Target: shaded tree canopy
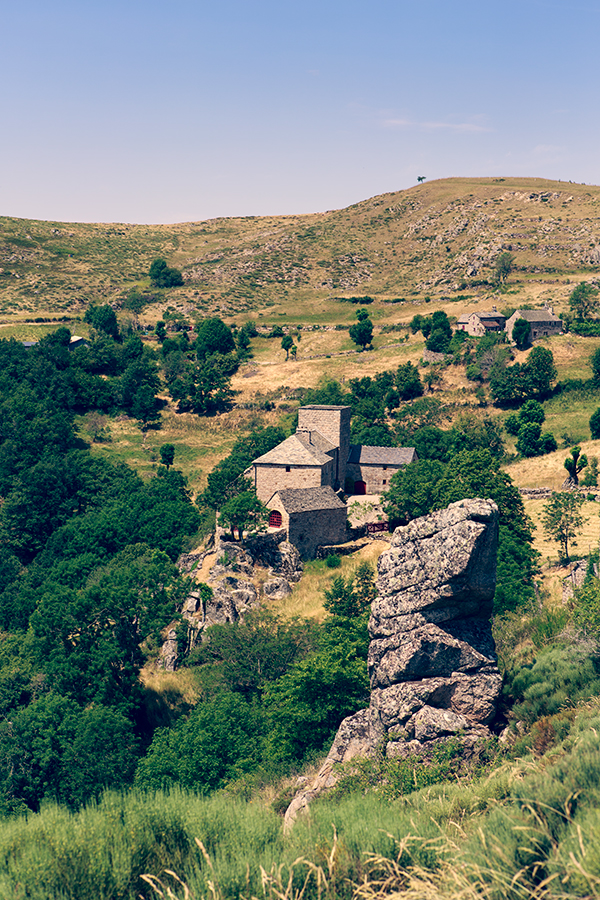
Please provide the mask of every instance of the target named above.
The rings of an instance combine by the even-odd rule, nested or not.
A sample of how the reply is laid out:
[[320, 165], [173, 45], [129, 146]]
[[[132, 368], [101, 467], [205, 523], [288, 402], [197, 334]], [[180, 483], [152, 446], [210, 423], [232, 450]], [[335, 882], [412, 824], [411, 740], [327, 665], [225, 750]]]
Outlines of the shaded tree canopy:
[[158, 258], [152, 262], [149, 272], [150, 279], [155, 286], [166, 288], [183, 285], [183, 277], [180, 270], [168, 266], [166, 260]]

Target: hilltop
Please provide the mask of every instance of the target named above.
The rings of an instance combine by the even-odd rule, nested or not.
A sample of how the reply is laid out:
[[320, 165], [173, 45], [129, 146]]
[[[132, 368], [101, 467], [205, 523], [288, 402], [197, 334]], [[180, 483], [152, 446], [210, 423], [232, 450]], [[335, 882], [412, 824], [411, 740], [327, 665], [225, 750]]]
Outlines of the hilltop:
[[148, 286], [147, 273], [153, 258], [163, 257], [182, 270], [186, 284], [169, 292], [169, 303], [187, 314], [214, 312], [229, 316], [281, 302], [287, 306], [325, 300], [335, 294], [368, 293], [387, 299], [450, 298], [470, 290], [485, 290], [497, 255], [504, 249], [516, 255], [513, 281], [539, 293], [539, 282], [554, 283], [600, 267], [600, 230], [598, 224], [600, 187], [532, 178], [450, 178], [422, 184], [407, 190], [383, 194], [340, 210], [296, 216], [224, 218], [170, 225], [94, 224], [63, 223], [0, 217], [0, 314], [74, 313], [92, 302], [117, 302], [129, 288]]

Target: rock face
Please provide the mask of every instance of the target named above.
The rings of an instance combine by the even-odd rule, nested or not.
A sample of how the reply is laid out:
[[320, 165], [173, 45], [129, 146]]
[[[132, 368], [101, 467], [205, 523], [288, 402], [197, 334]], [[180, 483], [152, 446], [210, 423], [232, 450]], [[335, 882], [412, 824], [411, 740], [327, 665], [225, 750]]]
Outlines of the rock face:
[[[320, 775], [320, 785], [312, 785], [302, 794], [309, 795], [332, 783], [332, 764], [383, 750], [390, 759], [426, 751], [431, 742], [459, 734], [466, 753], [471, 753], [476, 743], [491, 734], [487, 727], [494, 719], [501, 687], [490, 623], [495, 586], [498, 537], [498, 509], [492, 501], [475, 499], [452, 504], [446, 509], [415, 520], [394, 532], [390, 548], [381, 555], [378, 564], [377, 596], [373, 603], [369, 625], [370, 641], [368, 662], [371, 685], [370, 707], [343, 721]], [[309, 800], [296, 797], [285, 816], [288, 826]]]

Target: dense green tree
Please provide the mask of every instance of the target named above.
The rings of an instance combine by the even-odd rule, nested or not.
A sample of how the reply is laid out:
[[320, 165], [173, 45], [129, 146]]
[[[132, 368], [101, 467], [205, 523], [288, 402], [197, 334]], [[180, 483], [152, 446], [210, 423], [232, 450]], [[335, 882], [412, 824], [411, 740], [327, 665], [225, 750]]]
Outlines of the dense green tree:
[[599, 289], [587, 282], [582, 282], [576, 286], [569, 296], [569, 306], [574, 313], [577, 319], [584, 320], [588, 319], [593, 313], [597, 311], [600, 305], [598, 298]]
[[120, 335], [118, 323], [115, 311], [107, 304], [99, 306], [89, 306], [84, 316], [84, 320], [90, 324], [97, 332], [102, 332], [116, 341], [120, 341]]
[[523, 422], [519, 428], [516, 446], [518, 453], [527, 458], [535, 456], [540, 454], [540, 450], [541, 426], [536, 422]]
[[531, 327], [529, 322], [523, 318], [518, 318], [514, 324], [512, 332], [512, 338], [517, 346], [518, 349], [523, 350], [527, 348], [530, 344], [531, 332]]
[[563, 493], [553, 493], [551, 497], [544, 505], [542, 516], [542, 521], [545, 534], [559, 544], [561, 559], [565, 562], [569, 563], [569, 547], [576, 546], [576, 537], [585, 523], [580, 511], [585, 498], [575, 493], [565, 492]]
[[373, 324], [368, 317], [358, 321], [349, 328], [349, 335], [352, 341], [363, 349], [364, 351], [368, 345], [372, 344], [373, 332]]
[[269, 510], [258, 498], [253, 490], [246, 490], [228, 499], [219, 510], [219, 519], [230, 526], [232, 538], [235, 539], [235, 532], [237, 529], [239, 541], [243, 539], [243, 531], [258, 531], [263, 530], [269, 517]]
[[418, 370], [410, 361], [399, 366], [396, 373], [395, 384], [401, 400], [406, 401], [422, 396], [423, 392], [423, 387]]
[[281, 345], [282, 349], [286, 351], [286, 362], [289, 358], [289, 353], [294, 344], [293, 339], [291, 335], [286, 335], [282, 338]]
[[169, 288], [169, 287], [180, 286], [184, 283], [181, 271], [175, 268], [169, 267], [164, 259], [158, 258], [152, 262], [149, 272], [150, 279], [155, 286]]
[[530, 392], [533, 398], [544, 398], [550, 395], [553, 383], [557, 377], [557, 373], [552, 352], [544, 347], [536, 346], [531, 351], [525, 364], [526, 376], [529, 383]]
[[232, 352], [236, 349], [235, 341], [231, 330], [219, 317], [212, 317], [203, 320], [196, 325], [197, 336], [195, 346], [198, 359], [202, 361], [215, 354], [219, 354], [223, 356]]
[[162, 344], [165, 340], [167, 336], [167, 330], [166, 332], [165, 321], [159, 320], [155, 327], [155, 333], [159, 342]]
[[221, 692], [210, 700], [199, 703], [187, 718], [179, 720], [173, 727], [159, 729], [146, 756], [140, 761], [135, 778], [137, 788], [154, 791], [177, 785], [200, 794], [206, 794], [255, 769], [261, 760], [263, 735], [265, 723], [259, 705], [247, 701], [239, 693]]
[[600, 439], [600, 407], [595, 411], [590, 418], [589, 423], [591, 435], [592, 439]]
[[173, 464], [175, 456], [175, 449], [174, 445], [170, 444], [163, 444], [159, 450], [161, 459], [161, 463], [169, 470]]
[[269, 426], [254, 431], [249, 435], [236, 441], [230, 455], [220, 462], [207, 477], [208, 484], [200, 500], [213, 509], [220, 509], [226, 501], [240, 492], [248, 489], [247, 480], [243, 478], [243, 474], [253, 460], [272, 449], [285, 439], [286, 435], [280, 427]]

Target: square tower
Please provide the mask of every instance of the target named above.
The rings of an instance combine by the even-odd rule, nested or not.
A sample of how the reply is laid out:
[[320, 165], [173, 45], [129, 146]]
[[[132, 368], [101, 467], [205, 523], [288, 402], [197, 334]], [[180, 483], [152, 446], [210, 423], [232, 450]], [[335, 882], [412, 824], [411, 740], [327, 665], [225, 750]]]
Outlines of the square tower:
[[319, 405], [301, 406], [298, 412], [298, 432], [318, 432], [338, 449], [335, 462], [333, 486], [335, 490], [343, 489], [346, 476], [346, 465], [348, 460], [350, 444], [350, 429], [351, 407], [347, 406]]

